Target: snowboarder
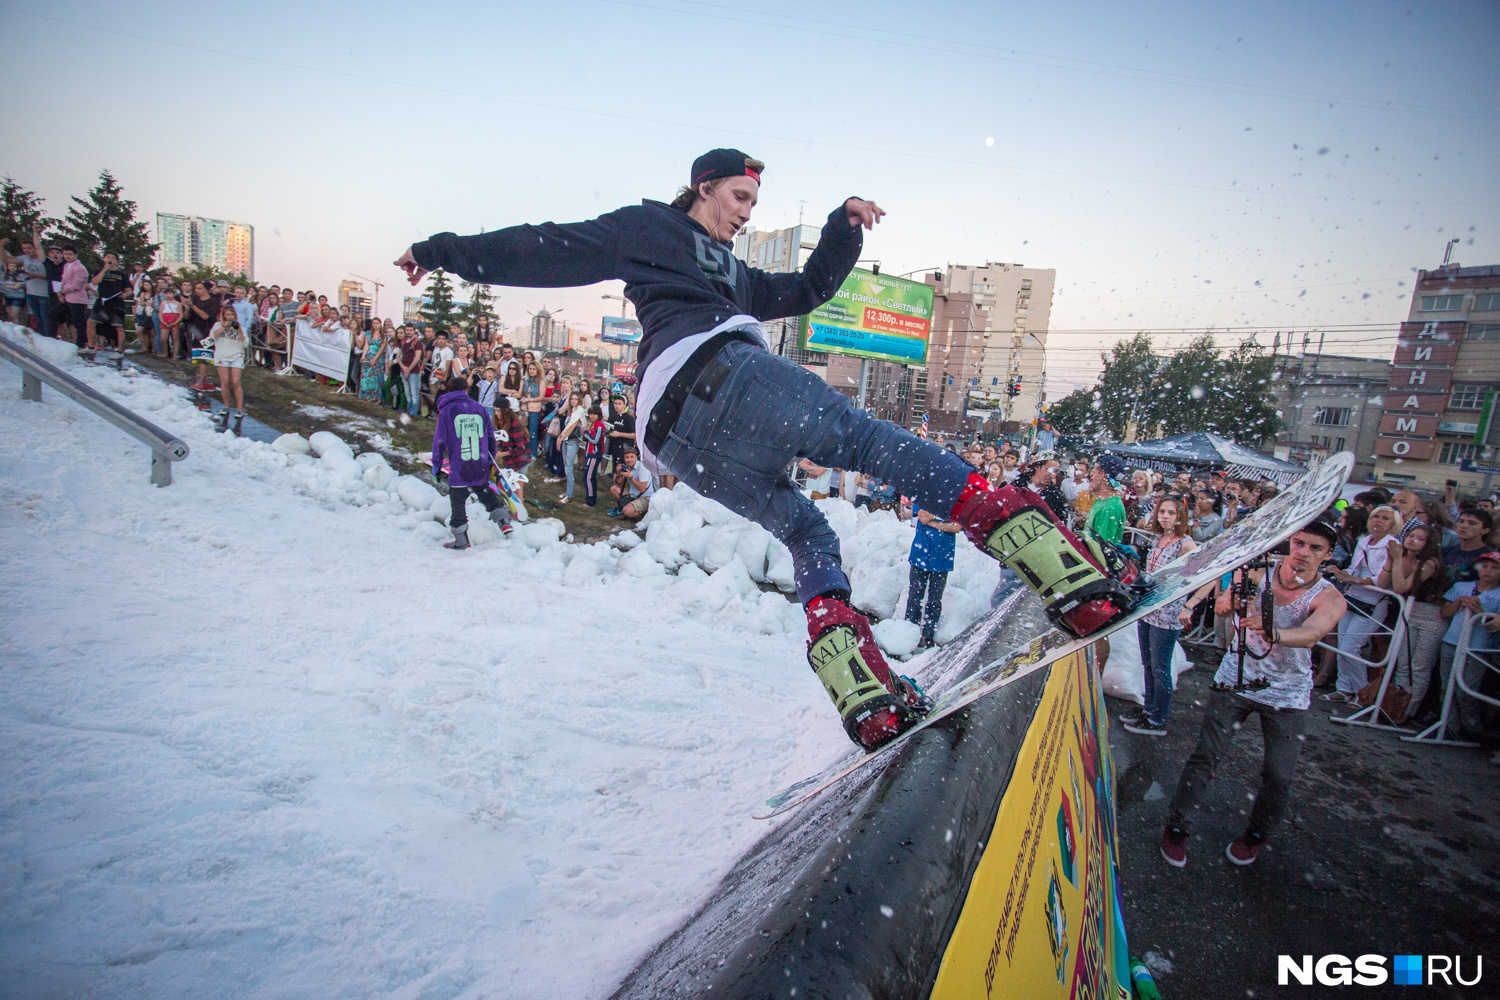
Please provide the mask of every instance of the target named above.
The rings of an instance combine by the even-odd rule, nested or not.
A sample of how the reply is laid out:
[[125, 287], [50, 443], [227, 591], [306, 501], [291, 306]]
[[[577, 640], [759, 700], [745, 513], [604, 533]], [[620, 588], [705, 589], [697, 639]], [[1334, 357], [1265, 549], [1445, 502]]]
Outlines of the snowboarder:
[[582, 223], [522, 225], [467, 237], [444, 232], [409, 248], [395, 261], [414, 286], [429, 272], [440, 268], [470, 282], [533, 287], [557, 287], [620, 279], [644, 329], [639, 347], [637, 440], [647, 469], [676, 478], [768, 529], [790, 549], [809, 628], [808, 659], [839, 710], [850, 739], [870, 750], [918, 722], [928, 702], [912, 682], [890, 672], [865, 618], [850, 606], [850, 584], [841, 567], [837, 536], [813, 503], [796, 490], [786, 471], [797, 457], [881, 478], [928, 509], [960, 523], [973, 543], [1017, 572], [1041, 595], [1053, 620], [1076, 635], [1089, 635], [1132, 610], [1128, 587], [1105, 571], [1105, 561], [1063, 526], [1037, 494], [1009, 486], [997, 489], [950, 451], [852, 407], [849, 399], [803, 368], [771, 352], [761, 321], [807, 313], [833, 297], [860, 257], [863, 228], [872, 229], [885, 213], [873, 200], [849, 197], [829, 214], [817, 247], [800, 273], [764, 273], [735, 258], [731, 242], [756, 206], [764, 164], [735, 149], [714, 149], [695, 159], [687, 182], [670, 204], [647, 200]]
[[489, 472], [496, 447], [495, 437], [489, 410], [468, 396], [468, 380], [459, 374], [448, 380], [440, 393], [436, 392], [436, 421], [431, 460], [435, 478], [442, 477], [445, 469], [448, 481], [451, 512], [449, 525], [454, 539], [443, 544], [446, 548], [461, 550], [470, 547], [465, 499], [471, 494], [484, 506], [490, 518], [505, 536], [512, 532], [510, 515], [489, 481]]

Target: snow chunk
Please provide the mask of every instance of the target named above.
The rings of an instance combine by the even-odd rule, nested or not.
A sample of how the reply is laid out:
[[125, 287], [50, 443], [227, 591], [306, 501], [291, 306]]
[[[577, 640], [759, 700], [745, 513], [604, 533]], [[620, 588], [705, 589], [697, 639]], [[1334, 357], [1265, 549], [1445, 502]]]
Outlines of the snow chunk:
[[708, 540], [702, 560], [697, 560], [702, 567], [712, 573], [726, 566], [735, 556], [743, 527], [739, 525], [723, 525], [718, 528]]
[[920, 626], [915, 623], [899, 619], [887, 619], [872, 625], [872, 632], [879, 646], [893, 656], [905, 656], [914, 651], [920, 639]]
[[766, 574], [766, 581], [776, 586], [782, 591], [789, 592], [795, 590], [795, 578], [793, 561], [789, 549], [778, 540], [773, 539], [768, 548], [768, 554]]
[[659, 519], [648, 527], [646, 535], [646, 548], [654, 560], [670, 570], [682, 565], [684, 560], [680, 548], [681, 534], [675, 523], [669, 520]]
[[622, 555], [617, 562], [617, 568], [620, 573], [631, 576], [641, 578], [658, 575], [665, 572], [662, 566], [653, 559], [645, 547], [636, 547]]
[[703, 585], [702, 590], [705, 603], [714, 611], [719, 611], [735, 597], [741, 597], [755, 592], [757, 588], [737, 556], [731, 558], [722, 568], [712, 574]]
[[642, 543], [642, 539], [633, 530], [624, 530], [612, 536], [609, 541], [611, 545], [624, 550], [629, 550], [634, 548]]
[[601, 571], [599, 563], [593, 555], [580, 553], [575, 555], [568, 565], [562, 576], [563, 584], [571, 586], [582, 584], [599, 576]]
[[272, 442], [271, 447], [277, 452], [290, 455], [311, 455], [312, 449], [308, 440], [295, 433], [288, 433], [281, 435]]
[[385, 491], [398, 476], [394, 469], [384, 464], [372, 465], [366, 467], [362, 477], [363, 483], [373, 491]]
[[851, 604], [860, 610], [880, 618], [894, 618], [897, 601], [905, 584], [907, 575], [904, 566], [893, 566], [879, 565], [872, 560], [855, 566], [850, 574], [851, 590]]
[[565, 529], [563, 523], [555, 518], [544, 518], [515, 526], [512, 536], [514, 539], [531, 548], [541, 549], [562, 539]]
[[430, 510], [434, 501], [440, 499], [440, 494], [434, 486], [410, 475], [402, 475], [395, 480], [395, 491], [406, 504], [414, 510], [423, 511]]
[[327, 431], [318, 431], [309, 436], [308, 443], [312, 451], [321, 458], [331, 452], [345, 452], [352, 461], [353, 457], [352, 449], [339, 436]]
[[389, 464], [383, 455], [377, 452], [365, 452], [356, 456], [355, 460], [359, 465], [362, 470], [367, 470], [372, 467], [377, 466], [383, 466], [389, 468]]
[[751, 523], [742, 530], [735, 551], [736, 556], [743, 564], [754, 582], [761, 583], [766, 581], [766, 568], [768, 547], [773, 538], [769, 531], [757, 524]]

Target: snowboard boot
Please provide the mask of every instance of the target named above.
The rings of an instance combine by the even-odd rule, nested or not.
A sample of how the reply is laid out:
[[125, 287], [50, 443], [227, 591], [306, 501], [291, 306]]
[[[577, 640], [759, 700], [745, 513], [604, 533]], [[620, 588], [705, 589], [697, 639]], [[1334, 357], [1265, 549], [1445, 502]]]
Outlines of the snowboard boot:
[[456, 550], [462, 550], [470, 547], [470, 542], [468, 536], [468, 523], [463, 524], [452, 527], [453, 540], [444, 543], [445, 548]]
[[1046, 614], [1055, 624], [1078, 638], [1089, 636], [1130, 613], [1137, 602], [1129, 586], [1137, 581], [1138, 573], [1129, 561], [1109, 559], [1109, 553], [1086, 544], [1062, 524], [1037, 492], [1008, 485], [996, 489], [979, 474], [972, 474], [951, 515], [975, 545], [1021, 577], [1046, 603]]
[[836, 595], [824, 595], [810, 601], [806, 609], [809, 631], [807, 658], [842, 718], [847, 735], [861, 748], [873, 751], [917, 723], [931, 708], [932, 702], [911, 679], [892, 674], [872, 635], [868, 620]]
[[512, 534], [513, 528], [510, 520], [503, 506], [488, 512], [489, 519], [500, 529], [503, 537], [508, 537]]

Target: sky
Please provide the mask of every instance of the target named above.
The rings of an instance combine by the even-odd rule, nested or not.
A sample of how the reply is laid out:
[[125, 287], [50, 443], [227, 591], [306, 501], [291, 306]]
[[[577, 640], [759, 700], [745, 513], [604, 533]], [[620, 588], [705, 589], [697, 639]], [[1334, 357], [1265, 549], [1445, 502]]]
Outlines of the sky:
[[[380, 280], [380, 314], [398, 315], [403, 277], [390, 263], [409, 244], [440, 231], [469, 233], [528, 222], [579, 221], [646, 197], [669, 200], [701, 151], [732, 145], [768, 163], [753, 226], [771, 228], [822, 219], [851, 194], [876, 200], [890, 215], [866, 240], [864, 256], [890, 274], [996, 260], [1057, 269], [1047, 366], [1053, 399], [1095, 378], [1101, 348], [1142, 329], [1166, 350], [1209, 328], [1224, 342], [1285, 331], [1299, 349], [1306, 330], [1330, 352], [1389, 357], [1417, 269], [1437, 267], [1450, 237], [1462, 264], [1499, 263], [1500, 5], [1493, 3], [1036, 4], [677, 0], [555, 0], [549, 4], [155, 3], [147, 5], [2, 0], [10, 61], [0, 170], [41, 195], [56, 216], [108, 167], [148, 220], [159, 210], [250, 222], [256, 229], [256, 279], [332, 293], [350, 274]], [[498, 289], [500, 319], [514, 328], [543, 306], [594, 330], [620, 285], [576, 289]]]

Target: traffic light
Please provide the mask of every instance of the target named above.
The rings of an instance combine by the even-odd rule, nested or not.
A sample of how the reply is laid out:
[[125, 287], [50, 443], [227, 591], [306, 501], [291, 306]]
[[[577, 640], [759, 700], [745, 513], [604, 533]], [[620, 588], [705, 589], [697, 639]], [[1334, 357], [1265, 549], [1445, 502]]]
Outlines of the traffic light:
[[1016, 397], [1020, 394], [1022, 377], [1018, 376], [1007, 388], [1007, 395], [1012, 398]]

